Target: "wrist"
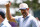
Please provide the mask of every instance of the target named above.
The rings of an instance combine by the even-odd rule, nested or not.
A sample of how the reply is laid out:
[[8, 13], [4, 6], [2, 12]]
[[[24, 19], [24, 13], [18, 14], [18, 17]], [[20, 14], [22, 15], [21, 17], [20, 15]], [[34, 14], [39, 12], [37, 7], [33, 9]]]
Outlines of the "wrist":
[[10, 7], [5, 7], [8, 8]]

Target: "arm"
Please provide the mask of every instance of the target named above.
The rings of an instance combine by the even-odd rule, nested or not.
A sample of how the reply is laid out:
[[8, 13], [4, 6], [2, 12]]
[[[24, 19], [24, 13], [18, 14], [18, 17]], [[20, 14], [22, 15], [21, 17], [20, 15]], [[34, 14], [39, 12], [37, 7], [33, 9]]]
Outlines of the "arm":
[[16, 19], [12, 17], [10, 13], [9, 6], [10, 8], [10, 3], [9, 3], [5, 5], [6, 7], [6, 16], [8, 20], [12, 22], [17, 22], [14, 20]]
[[33, 21], [32, 19], [32, 27], [39, 27], [38, 22], [35, 18]]

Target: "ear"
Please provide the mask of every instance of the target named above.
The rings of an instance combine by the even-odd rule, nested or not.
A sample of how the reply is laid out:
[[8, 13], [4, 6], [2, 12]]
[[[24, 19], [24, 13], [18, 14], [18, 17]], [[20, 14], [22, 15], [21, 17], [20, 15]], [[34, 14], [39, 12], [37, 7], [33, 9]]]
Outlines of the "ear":
[[29, 8], [28, 9], [29, 11]]
[[1, 18], [1, 14], [0, 16]]
[[2, 18], [1, 14], [0, 17], [1, 18]]
[[25, 9], [29, 11], [29, 8]]

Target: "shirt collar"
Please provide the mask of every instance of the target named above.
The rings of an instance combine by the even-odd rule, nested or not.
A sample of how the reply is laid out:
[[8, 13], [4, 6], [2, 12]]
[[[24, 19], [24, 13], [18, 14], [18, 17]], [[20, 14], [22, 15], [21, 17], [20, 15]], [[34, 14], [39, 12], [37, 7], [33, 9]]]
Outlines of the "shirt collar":
[[28, 16], [26, 16], [24, 20], [28, 19], [30, 17], [30, 13]]

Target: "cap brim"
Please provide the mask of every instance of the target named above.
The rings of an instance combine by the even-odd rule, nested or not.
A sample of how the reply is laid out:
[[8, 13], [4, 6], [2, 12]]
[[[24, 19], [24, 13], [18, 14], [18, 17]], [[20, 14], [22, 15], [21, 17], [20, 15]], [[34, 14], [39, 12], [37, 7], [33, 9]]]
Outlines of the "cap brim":
[[21, 8], [18, 10], [25, 10], [27, 8]]

